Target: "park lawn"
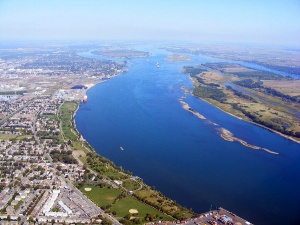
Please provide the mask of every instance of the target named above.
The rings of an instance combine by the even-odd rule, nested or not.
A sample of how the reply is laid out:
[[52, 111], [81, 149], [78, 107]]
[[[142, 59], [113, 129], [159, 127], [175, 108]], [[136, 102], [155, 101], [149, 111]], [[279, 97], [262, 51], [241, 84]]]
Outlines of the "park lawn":
[[121, 174], [117, 171], [110, 171], [112, 170], [108, 171], [102, 174], [110, 178], [115, 180], [119, 180], [123, 179], [123, 175]]
[[72, 141], [74, 141], [78, 139], [78, 136], [73, 133], [71, 126], [67, 127], [66, 126], [62, 126], [62, 130], [66, 138]]
[[72, 150], [74, 151], [79, 150], [83, 150], [84, 152], [85, 148], [81, 145], [81, 142], [77, 141], [73, 141], [71, 147]]
[[66, 113], [72, 113], [76, 110], [77, 104], [78, 103], [72, 102], [66, 102], [61, 106], [61, 110], [60, 108], [61, 113], [65, 114]]
[[130, 209], [137, 209], [138, 211], [138, 217], [143, 218], [145, 217], [147, 213], [154, 214], [154, 215], [158, 214], [158, 215], [163, 217], [163, 221], [164, 220], [172, 221], [173, 219], [170, 217], [147, 205], [138, 201], [131, 196], [128, 196], [118, 201], [112, 206], [111, 210], [116, 212], [116, 217], [118, 218], [122, 218], [128, 214]]
[[86, 156], [82, 157], [78, 156], [80, 157], [78, 157], [81, 162], [85, 165], [87, 165], [86, 158]]
[[63, 132], [66, 137], [67, 138], [71, 140], [75, 140], [79, 137], [78, 136], [74, 130], [72, 133], [71, 129], [74, 129], [72, 123], [72, 116], [77, 107], [77, 103], [71, 102], [66, 102], [61, 106], [59, 114], [60, 115], [60, 119], [62, 124], [62, 128]]
[[154, 192], [149, 190], [141, 190], [136, 192], [135, 193], [135, 194], [142, 198], [146, 197], [147, 198], [151, 196]]
[[122, 186], [128, 190], [128, 191], [138, 189], [140, 187], [140, 183], [139, 185], [136, 181], [131, 180], [127, 180], [125, 181], [124, 181]]
[[[97, 186], [84, 185], [81, 189], [80, 187], [80, 191], [93, 201], [95, 204], [101, 207], [105, 206], [109, 204], [112, 204], [115, 199], [121, 194], [121, 191], [116, 189], [105, 187], [106, 188], [101, 188]], [[92, 190], [88, 192], [84, 190], [86, 188], [91, 188]]]
[[42, 114], [41, 117], [46, 118], [48, 118], [52, 120], [57, 121], [58, 120], [56, 115], [50, 115]]
[[17, 140], [30, 139], [34, 137], [31, 135], [21, 135], [16, 138]]
[[60, 133], [57, 138], [58, 138], [59, 142], [60, 143], [64, 143], [64, 139], [61, 133]]
[[0, 140], [7, 140], [12, 139], [17, 137], [17, 135], [11, 134], [0, 134]]

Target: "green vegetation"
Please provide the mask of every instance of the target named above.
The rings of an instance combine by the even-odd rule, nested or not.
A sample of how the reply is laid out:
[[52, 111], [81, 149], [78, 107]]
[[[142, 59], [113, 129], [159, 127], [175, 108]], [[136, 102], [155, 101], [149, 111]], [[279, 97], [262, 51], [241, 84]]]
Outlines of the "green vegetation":
[[[208, 63], [203, 65], [219, 71], [227, 73], [219, 73], [217, 77], [211, 73], [203, 72], [198, 68], [190, 67], [184, 67], [183, 72], [188, 72], [194, 80], [194, 86], [193, 94], [196, 96], [204, 99], [226, 111], [244, 119], [251, 121], [292, 137], [300, 138], [299, 117], [296, 113], [299, 107], [300, 97], [288, 95], [269, 87], [265, 87], [260, 79], [271, 79], [278, 80], [279, 78], [286, 81], [291, 79], [289, 78], [283, 78], [278, 75], [263, 71], [256, 71], [237, 64], [221, 63]], [[242, 91], [238, 91], [229, 86], [224, 86], [224, 82], [233, 83], [240, 86], [240, 88], [246, 90], [248, 94], [244, 94]], [[238, 77], [228, 75], [228, 73], [238, 75]], [[288, 109], [286, 106], [286, 102], [290, 103]]]
[[224, 103], [226, 100], [226, 96], [223, 91], [217, 88], [215, 88], [208, 86], [199, 86], [195, 88], [194, 87], [193, 94], [196, 96], [202, 98], [210, 98], [222, 103]]
[[[79, 189], [96, 204], [101, 207], [104, 207], [112, 204], [118, 196], [122, 193], [120, 190], [111, 188], [112, 187], [107, 187], [101, 188], [98, 186], [85, 185]], [[85, 188], [91, 188], [91, 191], [85, 191]]]
[[76, 129], [74, 129], [75, 126], [73, 118], [73, 115], [78, 106], [78, 103], [76, 102], [65, 102], [60, 108], [59, 114], [59, 118], [61, 122], [61, 126], [64, 137], [68, 140], [75, 141], [79, 139], [79, 135]]
[[128, 180], [126, 180], [124, 181], [122, 186], [126, 189], [129, 190], [135, 190], [139, 188], [140, 188], [140, 184], [135, 181], [134, 181], [130, 179]]
[[1, 90], [0, 95], [12, 95], [17, 94], [18, 95], [22, 95], [28, 91], [25, 90], [22, 90], [18, 91], [14, 92], [16, 91], [2, 91]]
[[14, 210], [16, 210], [20, 207], [23, 202], [22, 200], [20, 201], [19, 201], [17, 205], [14, 206]]
[[111, 210], [116, 212], [116, 217], [119, 218], [125, 217], [129, 214], [129, 210], [131, 209], [135, 209], [139, 212], [135, 215], [131, 215], [137, 218], [146, 219], [144, 218], [148, 215], [156, 215], [155, 218], [159, 218], [159, 220], [172, 220], [172, 217], [166, 215], [151, 207], [140, 202], [138, 202], [131, 196], [126, 196], [126, 197], [118, 201], [112, 206]]
[[260, 81], [256, 82], [254, 80], [250, 79], [243, 79], [245, 80], [234, 81], [233, 83], [238, 85], [241, 86], [249, 88], [261, 88], [263, 83], [263, 82]]
[[[122, 218], [120, 221], [125, 224], [129, 224], [134, 223], [139, 224], [146, 221], [150, 221], [166, 219], [170, 220], [171, 216], [177, 219], [184, 219], [189, 218], [195, 215], [194, 213], [179, 205], [175, 202], [169, 199], [159, 192], [151, 189], [147, 186], [138, 178], [132, 179], [130, 172], [124, 172], [122, 168], [117, 166], [109, 160], [91, 151], [86, 154], [86, 166], [98, 174], [92, 182], [90, 179], [95, 176], [91, 173], [85, 173], [85, 180], [82, 184], [77, 184], [81, 191], [107, 212], [117, 216], [118, 218]], [[111, 180], [111, 183], [114, 183], [113, 180], [119, 180], [123, 182], [122, 186], [114, 185], [114, 189], [109, 185], [103, 183], [102, 179]], [[138, 206], [142, 214], [136, 215], [128, 215], [128, 210], [131, 208], [136, 209]], [[143, 190], [143, 193], [149, 197], [140, 197], [140, 190]], [[129, 191], [135, 191], [134, 197], [128, 195]], [[93, 189], [89, 192], [84, 189], [89, 187]], [[166, 217], [163, 213], [170, 215]]]
[[[128, 223], [142, 224], [142, 223], [147, 221], [162, 220], [173, 220], [172, 217], [168, 216], [149, 206], [143, 203], [138, 201], [133, 197], [122, 192], [118, 189], [111, 188], [111, 186], [102, 188], [97, 185], [85, 185], [79, 189], [96, 204], [106, 211], [106, 212], [111, 214], [121, 221]], [[128, 210], [133, 209], [139, 210], [137, 214], [130, 214]], [[86, 191], [85, 188], [91, 188], [91, 191]]]
[[234, 89], [230, 86], [226, 86], [226, 88], [234, 93], [234, 95], [235, 95], [244, 99], [257, 103], [257, 102], [254, 98], [249, 95], [247, 95], [241, 92]]
[[269, 72], [265, 71], [257, 70], [256, 71], [238, 72], [233, 72], [231, 73], [239, 77], [243, 78], [250, 77], [255, 78], [261, 80], [275, 80], [282, 79], [282, 76]]
[[72, 151], [64, 151], [52, 150], [50, 153], [50, 155], [54, 162], [62, 162], [66, 164], [77, 164], [77, 160], [72, 156]]
[[144, 187], [143, 189], [134, 193], [134, 195], [137, 199], [158, 209], [179, 220], [181, 220], [195, 216], [195, 214], [192, 210], [188, 210], [185, 208], [176, 203], [175, 201], [171, 200], [158, 191], [154, 191], [148, 188], [149, 187]]
[[184, 67], [182, 72], [185, 73], [189, 74], [191, 77], [196, 77], [196, 75], [201, 74], [203, 72], [207, 71], [206, 69], [202, 68], [196, 68], [192, 66], [186, 66]]

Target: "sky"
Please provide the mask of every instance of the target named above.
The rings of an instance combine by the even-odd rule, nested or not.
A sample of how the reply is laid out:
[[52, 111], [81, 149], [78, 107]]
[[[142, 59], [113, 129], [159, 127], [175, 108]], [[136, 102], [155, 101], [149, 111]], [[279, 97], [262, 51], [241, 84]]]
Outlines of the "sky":
[[243, 0], [178, 0], [0, 0], [0, 39], [59, 40], [153, 40], [192, 41], [217, 41], [249, 43], [268, 43], [292, 45], [300, 46], [300, 0], [253, 0], [249, 1]]

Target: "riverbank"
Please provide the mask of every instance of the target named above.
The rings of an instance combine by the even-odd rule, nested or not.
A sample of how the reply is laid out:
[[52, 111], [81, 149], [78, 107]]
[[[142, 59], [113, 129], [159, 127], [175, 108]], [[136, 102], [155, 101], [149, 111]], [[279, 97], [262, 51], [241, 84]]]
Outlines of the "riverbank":
[[[81, 184], [77, 184], [77, 187], [81, 190], [85, 190], [81, 187], [87, 187], [92, 189], [90, 190], [101, 190], [98, 186], [102, 183], [106, 183], [106, 188], [111, 187], [116, 190], [110, 192], [109, 196], [113, 201], [109, 201], [109, 206], [108, 208], [106, 196], [103, 197], [94, 195], [90, 196], [90, 192], [82, 191], [84, 194], [88, 195], [92, 201], [112, 215], [116, 214], [117, 219], [124, 222], [125, 216], [129, 213], [123, 214], [127, 206], [129, 207], [127, 203], [130, 202], [130, 208], [137, 208], [139, 215], [134, 217], [146, 222], [147, 212], [154, 215], [159, 215], [158, 217], [154, 216], [152, 221], [165, 220], [170, 221], [186, 219], [190, 218], [196, 215], [192, 210], [189, 210], [170, 199], [157, 190], [144, 183], [141, 178], [135, 176], [129, 171], [124, 171], [122, 167], [116, 166], [115, 163], [97, 153], [93, 147], [83, 137], [78, 131], [75, 122], [73, 129], [79, 133], [81, 146], [88, 146], [88, 151], [84, 148], [85, 155], [76, 158], [80, 163], [85, 165], [89, 170], [93, 174], [97, 177], [102, 177], [102, 179], [88, 180]], [[78, 104], [78, 107], [74, 110], [73, 117], [73, 122], [77, 112], [81, 106], [85, 106], [90, 103]], [[100, 82], [93, 86], [95, 88], [103, 82]], [[124, 195], [121, 199], [119, 196]], [[105, 206], [102, 202], [106, 202]]]
[[[298, 204], [298, 194], [291, 191], [299, 182], [297, 172], [300, 165], [296, 162], [299, 157], [298, 144], [287, 140], [267, 130], [224, 113], [214, 106], [189, 95], [183, 100], [189, 104], [191, 108], [198, 112], [208, 119], [225, 128], [238, 137], [248, 142], [280, 153], [279, 157], [260, 150], [253, 150], [237, 142], [226, 141], [221, 137], [219, 127], [200, 119], [183, 109], [178, 100], [183, 94], [179, 87], [185, 86], [191, 89], [192, 85], [188, 76], [179, 73], [183, 66], [189, 63], [171, 63], [165, 60], [166, 54], [158, 54], [146, 59], [138, 59], [132, 60], [132, 64], [126, 76], [119, 76], [101, 85], [97, 85], [88, 92], [89, 102], [81, 105], [75, 117], [77, 128], [87, 141], [94, 147], [97, 152], [142, 178], [145, 182], [181, 204], [198, 212], [206, 212], [211, 206], [222, 206], [233, 211], [257, 224], [270, 224], [277, 215], [280, 220], [284, 217], [280, 213], [289, 213], [294, 215], [299, 208]], [[160, 62], [160, 69], [156, 69], [155, 62]], [[287, 204], [291, 205], [291, 210], [283, 207]], [[120, 151], [120, 146], [124, 147], [125, 151]], [[192, 61], [197, 65], [200, 61]], [[269, 181], [261, 183], [262, 179]], [[241, 200], [246, 203], [240, 205]], [[283, 174], [289, 174], [288, 178]], [[147, 200], [151, 200], [150, 195]]]
[[[217, 124], [209, 120], [207, 121], [217, 127], [218, 127], [219, 133], [222, 138], [227, 141], [233, 142], [234, 141], [238, 142], [247, 147], [256, 150], [262, 150], [272, 154], [278, 155], [279, 153], [272, 151], [266, 148], [264, 148], [250, 144], [243, 140], [238, 138], [234, 137], [232, 133], [224, 128], [221, 127]], [[200, 119], [204, 120], [208, 120], [205, 117], [198, 112], [193, 109], [185, 102], [181, 99], [179, 101], [184, 109], [190, 112]]]
[[212, 105], [225, 113], [236, 118], [244, 121], [247, 122], [251, 123], [255, 125], [266, 129], [272, 132], [277, 134], [278, 135], [283, 137], [296, 143], [300, 144], [300, 141], [293, 138], [289, 136], [283, 134], [277, 131], [260, 124], [254, 122], [249, 120], [246, 120], [231, 113], [226, 111], [226, 110], [223, 109], [216, 105], [215, 105], [212, 103], [202, 98], [198, 98], [200, 97], [194, 95], [191, 93], [194, 97], [196, 97], [209, 104]]
[[[195, 79], [194, 80], [190, 74], [189, 77], [193, 84], [193, 90], [188, 92], [195, 97], [196, 97], [206, 102], [211, 105], [212, 105], [222, 111], [228, 114], [229, 115], [241, 120], [249, 122], [257, 126], [259, 126], [264, 128], [285, 138], [294, 142], [300, 144], [300, 140], [298, 140], [292, 137], [282, 133], [276, 130], [270, 128], [259, 123], [251, 121], [252, 120], [242, 118], [239, 116], [227, 111], [227, 110], [215, 104], [214, 104], [210, 101], [208, 101], [208, 100], [195, 95], [193, 92], [197, 86], [198, 82]], [[240, 110], [239, 112], [241, 112]]]

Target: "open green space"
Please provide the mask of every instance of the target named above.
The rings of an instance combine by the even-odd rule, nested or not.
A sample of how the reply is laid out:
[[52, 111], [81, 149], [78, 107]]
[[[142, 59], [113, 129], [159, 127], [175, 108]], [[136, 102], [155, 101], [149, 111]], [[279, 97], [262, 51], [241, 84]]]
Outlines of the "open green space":
[[60, 108], [59, 115], [60, 121], [61, 119], [61, 125], [62, 131], [66, 139], [73, 141], [74, 141], [78, 140], [79, 136], [75, 128], [74, 127], [73, 115], [78, 105], [76, 102], [65, 102]]
[[135, 190], [139, 188], [140, 188], [140, 184], [133, 180], [129, 179], [124, 181], [123, 180], [123, 185], [122, 185], [125, 189], [129, 191], [131, 190]]
[[82, 146], [81, 142], [77, 141], [73, 141], [71, 144], [71, 148], [73, 151], [78, 150], [84, 150], [82, 151], [87, 152], [87, 149], [86, 151], [85, 147]]
[[0, 134], [0, 139], [3, 140], [7, 140], [12, 139], [17, 137], [17, 135], [11, 134]]
[[[115, 189], [108, 187], [100, 188], [99, 186], [95, 186], [85, 185], [81, 188], [80, 189], [82, 193], [83, 193], [89, 198], [96, 204], [101, 207], [108, 205], [113, 203], [116, 198], [121, 194], [121, 191], [117, 189]], [[85, 191], [85, 188], [91, 188], [91, 191]]]
[[164, 214], [155, 209], [150, 206], [144, 204], [138, 201], [131, 196], [126, 196], [126, 197], [118, 201], [113, 205], [111, 209], [112, 211], [116, 212], [116, 217], [118, 218], [122, 218], [126, 216], [129, 212], [130, 209], [134, 209], [138, 210], [138, 214], [135, 217], [143, 218], [148, 214], [158, 215], [158, 218], [161, 217], [161, 220], [173, 220], [171, 217]]
[[43, 114], [39, 116], [43, 118], [48, 118], [52, 120], [57, 121], [58, 119], [56, 115], [51, 115]]
[[113, 180], [120, 180], [125, 178], [124, 175], [121, 174], [117, 171], [115, 171], [111, 169], [108, 171], [103, 173], [103, 175], [107, 176], [108, 177]]
[[0, 134], [0, 140], [10, 140], [14, 139], [19, 140], [30, 139], [34, 136], [30, 135], [23, 135], [7, 134]]

